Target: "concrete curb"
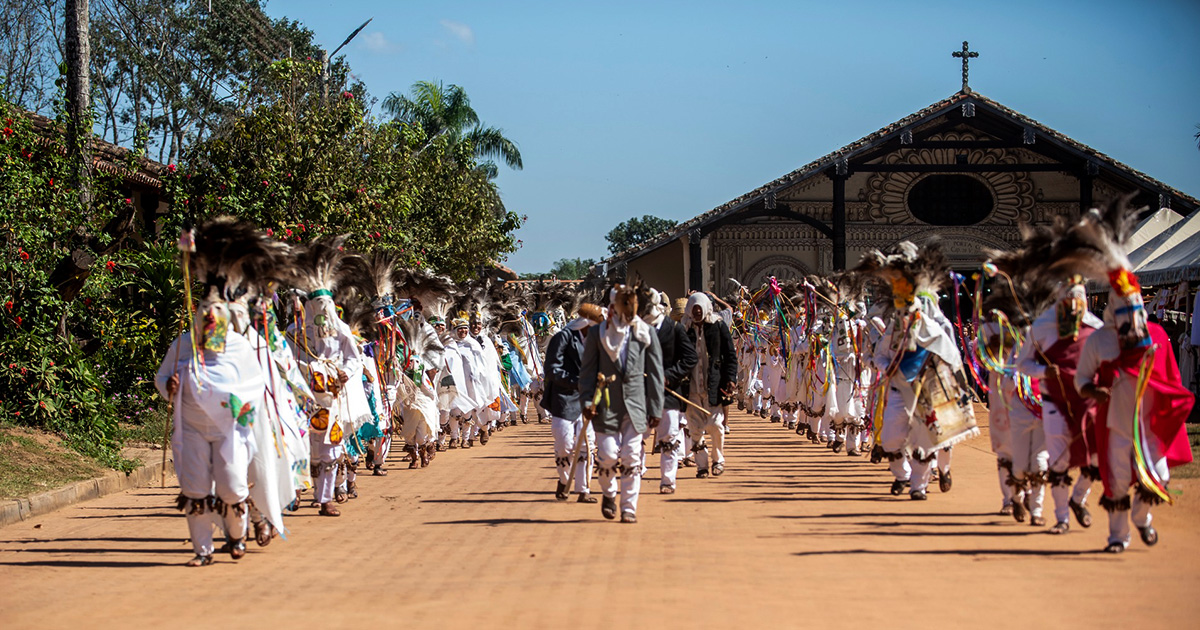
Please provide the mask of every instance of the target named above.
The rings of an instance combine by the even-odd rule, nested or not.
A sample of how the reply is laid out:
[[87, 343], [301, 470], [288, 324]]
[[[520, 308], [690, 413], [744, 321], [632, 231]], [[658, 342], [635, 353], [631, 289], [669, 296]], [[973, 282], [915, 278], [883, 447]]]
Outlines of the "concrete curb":
[[[134, 488], [158, 486], [163, 466], [161, 459], [151, 463], [147, 463], [127, 474], [115, 470], [102, 477], [81, 481], [64, 487], [15, 500], [0, 502], [0, 527], [4, 527], [78, 503]], [[167, 477], [174, 478], [173, 460], [167, 457]]]

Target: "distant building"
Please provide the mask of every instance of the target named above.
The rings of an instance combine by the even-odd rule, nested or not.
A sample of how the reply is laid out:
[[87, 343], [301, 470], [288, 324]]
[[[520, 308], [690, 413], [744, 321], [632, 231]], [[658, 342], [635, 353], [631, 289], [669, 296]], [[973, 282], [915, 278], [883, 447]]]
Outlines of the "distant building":
[[953, 264], [964, 269], [976, 266], [982, 248], [1006, 249], [1019, 242], [1018, 223], [1047, 224], [1059, 215], [1074, 219], [1098, 202], [1136, 192], [1135, 203], [1190, 216], [1200, 204], [1197, 200], [994, 101], [965, 89], [836, 151], [688, 221], [659, 236], [605, 260], [610, 275], [631, 279], [634, 275], [674, 296], [701, 289], [727, 294], [735, 290], [729, 278], [754, 287], [773, 275], [783, 282], [809, 273], [824, 274], [853, 265], [867, 249], [888, 247], [904, 239], [919, 243], [938, 236]]

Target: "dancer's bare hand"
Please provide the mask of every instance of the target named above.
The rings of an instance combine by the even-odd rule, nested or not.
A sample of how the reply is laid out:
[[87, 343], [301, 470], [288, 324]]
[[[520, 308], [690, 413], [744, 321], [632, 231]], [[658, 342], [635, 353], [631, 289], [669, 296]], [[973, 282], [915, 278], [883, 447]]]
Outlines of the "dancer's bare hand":
[[589, 405], [583, 406], [582, 414], [585, 420], [590, 421], [595, 417], [596, 413], [596, 407]]
[[1090, 398], [1100, 404], [1106, 403], [1110, 397], [1110, 388], [1098, 386], [1093, 384], [1088, 384], [1079, 392], [1084, 396]]
[[1049, 380], [1056, 380], [1060, 377], [1061, 372], [1059, 368], [1056, 364], [1050, 364], [1045, 367], [1044, 379]]
[[179, 379], [177, 374], [172, 374], [166, 382], [166, 388], [169, 398], [174, 398], [179, 388]]
[[345, 371], [338, 369], [338, 379], [342, 384], [346, 384], [349, 380], [349, 376]]
[[652, 429], [657, 427], [660, 423], [660, 418], [656, 417], [648, 417], [648, 426]]

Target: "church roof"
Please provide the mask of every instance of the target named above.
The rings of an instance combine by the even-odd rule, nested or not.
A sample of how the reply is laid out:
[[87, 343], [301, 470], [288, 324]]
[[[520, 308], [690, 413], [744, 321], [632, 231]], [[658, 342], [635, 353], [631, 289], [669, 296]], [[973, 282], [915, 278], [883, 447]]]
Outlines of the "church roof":
[[[93, 166], [95, 170], [123, 178], [126, 182], [139, 184], [156, 189], [162, 189], [161, 175], [166, 171], [166, 166], [142, 156], [135, 155], [128, 149], [108, 142], [101, 138], [93, 136], [91, 147]], [[65, 155], [67, 150], [60, 139], [66, 136], [62, 123], [33, 112], [26, 111], [22, 114], [28, 118], [42, 145]]]
[[637, 258], [681, 237], [690, 231], [739, 211], [754, 203], [810, 178], [821, 174], [841, 161], [857, 157], [887, 141], [896, 139], [906, 130], [914, 130], [918, 126], [954, 109], [972, 104], [976, 110], [973, 116], [990, 113], [994, 117], [1006, 118], [1018, 125], [1032, 129], [1037, 135], [1078, 157], [1094, 161], [1112, 174], [1118, 175], [1142, 188], [1165, 194], [1186, 206], [1184, 214], [1189, 214], [1200, 206], [1200, 201], [1098, 151], [974, 91], [961, 91], [937, 102], [717, 207], [682, 223], [640, 244], [631, 247], [605, 260], [611, 264]]

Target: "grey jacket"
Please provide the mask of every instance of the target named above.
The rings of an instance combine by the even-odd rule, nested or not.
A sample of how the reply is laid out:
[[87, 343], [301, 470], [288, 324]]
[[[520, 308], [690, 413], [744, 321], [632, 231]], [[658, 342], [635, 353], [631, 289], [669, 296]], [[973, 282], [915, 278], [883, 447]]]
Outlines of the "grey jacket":
[[634, 337], [629, 338], [625, 370], [621, 369], [601, 347], [598, 326], [586, 336], [579, 378], [581, 401], [585, 409], [592, 407], [599, 375], [616, 375], [618, 380], [608, 386], [608, 405], [601, 396], [598, 412], [591, 422], [596, 432], [619, 433], [621, 419], [628, 414], [636, 431], [642, 434], [648, 430], [648, 418], [661, 418], [663, 409], [664, 381], [661, 352], [657, 334], [651, 329], [650, 345], [644, 345]]

